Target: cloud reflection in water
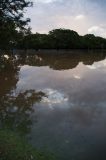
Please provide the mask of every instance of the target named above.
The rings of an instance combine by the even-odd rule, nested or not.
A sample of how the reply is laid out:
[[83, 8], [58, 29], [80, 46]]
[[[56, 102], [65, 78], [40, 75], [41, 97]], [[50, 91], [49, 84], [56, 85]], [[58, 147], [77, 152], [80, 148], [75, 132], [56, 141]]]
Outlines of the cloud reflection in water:
[[50, 88], [46, 89], [44, 89], [44, 93], [46, 93], [47, 97], [43, 97], [42, 101], [43, 103], [47, 103], [52, 110], [54, 108], [52, 108], [54, 104], [57, 105], [55, 104], [59, 104], [63, 106], [63, 104], [67, 103], [68, 99], [68, 97], [62, 93], [57, 90], [54, 90]]

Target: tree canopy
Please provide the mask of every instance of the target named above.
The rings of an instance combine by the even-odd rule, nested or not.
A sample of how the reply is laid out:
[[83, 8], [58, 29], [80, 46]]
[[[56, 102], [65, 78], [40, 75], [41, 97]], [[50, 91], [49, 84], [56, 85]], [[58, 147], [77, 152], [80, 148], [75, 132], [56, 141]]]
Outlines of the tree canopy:
[[32, 2], [29, 0], [0, 0], [0, 49], [18, 48], [19, 49], [67, 49], [106, 49], [106, 40], [105, 38], [97, 37], [96, 36], [92, 34], [88, 34], [83, 36], [80, 36], [77, 32], [73, 31], [74, 30], [59, 28], [61, 29], [54, 29], [47, 34], [33, 33], [31, 33], [31, 29], [29, 28], [28, 27], [28, 22], [31, 20], [28, 18], [23, 17], [25, 12], [24, 12], [26, 8], [32, 6]]
[[60, 28], [61, 29], [55, 29], [51, 31], [47, 34], [42, 34], [38, 33], [34, 34], [25, 35], [21, 41], [19, 42], [17, 47], [23, 49], [56, 49], [106, 49], [106, 39], [101, 37], [96, 37], [95, 35], [91, 34], [87, 34], [83, 36], [81, 36], [76, 32], [72, 30], [68, 29], [64, 29]]
[[0, 48], [6, 48], [8, 46], [13, 46], [13, 45], [16, 41], [18, 35], [19, 37], [19, 34], [18, 33], [23, 30], [24, 30], [26, 25], [27, 25], [30, 20], [29, 18], [24, 18], [24, 14], [25, 8], [30, 7], [32, 5], [31, 1], [23, 0], [0, 0]]

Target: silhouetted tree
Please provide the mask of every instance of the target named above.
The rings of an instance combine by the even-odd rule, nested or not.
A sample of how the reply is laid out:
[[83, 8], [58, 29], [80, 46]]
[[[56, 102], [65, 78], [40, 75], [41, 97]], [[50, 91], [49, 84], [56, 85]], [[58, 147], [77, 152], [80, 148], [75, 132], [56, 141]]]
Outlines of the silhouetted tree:
[[31, 6], [33, 4], [29, 1], [23, 0], [0, 0], [0, 48], [6, 48], [16, 45], [16, 40], [19, 35], [18, 34], [21, 29], [21, 31], [23, 30], [30, 20], [29, 18], [25, 19], [24, 16], [24, 9], [27, 7]]
[[77, 32], [67, 29], [57, 29], [50, 31], [49, 34], [51, 37], [51, 41], [52, 39], [51, 43], [53, 43], [53, 48], [62, 49], [64, 49], [77, 48], [79, 43], [79, 36]]
[[34, 34], [30, 34], [23, 36], [22, 40], [18, 42], [18, 43], [17, 47], [23, 49], [37, 49], [35, 50], [42, 49], [105, 49], [106, 47], [106, 40], [105, 38], [97, 37], [92, 34], [88, 34], [84, 36], [83, 36], [78, 35], [78, 33], [72, 30], [66, 29], [56, 29], [51, 31], [47, 34], [42, 34], [38, 33]]

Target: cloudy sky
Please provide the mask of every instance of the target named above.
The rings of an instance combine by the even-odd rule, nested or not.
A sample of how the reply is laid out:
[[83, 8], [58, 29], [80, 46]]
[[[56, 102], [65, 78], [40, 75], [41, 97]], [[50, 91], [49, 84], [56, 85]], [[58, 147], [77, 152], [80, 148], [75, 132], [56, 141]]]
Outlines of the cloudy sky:
[[81, 35], [83, 35], [89, 33], [94, 34], [98, 36], [106, 37], [106, 0], [33, 0], [34, 4], [33, 8], [28, 9], [27, 12], [27, 16], [31, 18], [31, 24], [32, 30], [35, 34], [35, 32], [46, 33], [51, 30], [53, 29], [60, 28], [66, 28], [71, 29], [76, 31]]

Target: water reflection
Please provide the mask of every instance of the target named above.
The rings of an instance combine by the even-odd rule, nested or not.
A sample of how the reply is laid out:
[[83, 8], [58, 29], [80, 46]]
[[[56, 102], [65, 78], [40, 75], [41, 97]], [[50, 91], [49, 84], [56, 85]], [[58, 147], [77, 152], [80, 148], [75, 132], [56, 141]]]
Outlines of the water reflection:
[[50, 89], [46, 89], [42, 92], [46, 93], [47, 96], [43, 97], [42, 102], [49, 106], [52, 110], [53, 108], [53, 106], [58, 105], [56, 104], [60, 105], [61, 108], [63, 105], [66, 107], [65, 103], [68, 101], [68, 97], [63, 94], [63, 93], [57, 91], [59, 90], [55, 90], [48, 88]]
[[6, 63], [10, 64], [10, 66], [15, 64], [15, 66], [14, 67], [18, 65], [19, 66], [27, 65], [32, 66], [48, 66], [53, 69], [56, 70], [64, 70], [76, 68], [79, 63], [81, 62], [85, 65], [93, 65], [94, 62], [96, 62], [104, 60], [106, 56], [106, 53], [104, 52], [99, 53], [97, 52], [78, 52], [74, 53], [73, 51], [70, 55], [69, 52], [67, 55], [67, 52], [63, 54], [63, 53], [58, 54], [58, 52], [54, 54], [47, 54], [40, 52], [42, 53], [36, 52], [38, 53], [34, 52], [37, 54], [26, 54], [26, 53], [14, 55], [15, 54], [9, 55], [4, 54], [3, 56], [0, 56], [0, 67], [2, 70], [2, 67], [5, 68]]
[[19, 93], [18, 95], [14, 95], [14, 93], [8, 94], [0, 98], [0, 127], [3, 128], [8, 128], [12, 130], [18, 131], [20, 134], [24, 134], [25, 135], [29, 133], [31, 128], [32, 124], [31, 114], [33, 114], [33, 104], [40, 101], [43, 98], [41, 97], [46, 95], [42, 92], [36, 92], [32, 90], [28, 90], [23, 93]]
[[[51, 55], [42, 54], [30, 55], [26, 54], [20, 55], [5, 55], [0, 57], [0, 126], [3, 127], [8, 127], [17, 131], [23, 134], [29, 134], [31, 138], [31, 143], [37, 147], [43, 149], [47, 148], [52, 151], [59, 153], [59, 159], [63, 160], [68, 159], [75, 159], [81, 160], [91, 158], [99, 159], [103, 154], [105, 158], [104, 150], [106, 147], [106, 143], [104, 140], [106, 137], [106, 129], [105, 125], [106, 119], [106, 57], [105, 51], [104, 53], [83, 53], [59, 54]], [[100, 156], [97, 153], [101, 145], [102, 150], [99, 151]]]
[[17, 89], [16, 85], [19, 79], [19, 74], [20, 66], [19, 66], [17, 61], [15, 60], [17, 59], [12, 56], [3, 55], [5, 56], [1, 56], [0, 67], [1, 65], [0, 72], [0, 113], [0, 128], [9, 128], [9, 129], [18, 131], [20, 134], [24, 134], [25, 135], [30, 132], [30, 131], [32, 124], [31, 114], [33, 113], [33, 104], [37, 103], [37, 102], [41, 101], [42, 97], [46, 95], [42, 92], [41, 91], [37, 92], [34, 90], [26, 90], [23, 92], [17, 92], [16, 87]]

